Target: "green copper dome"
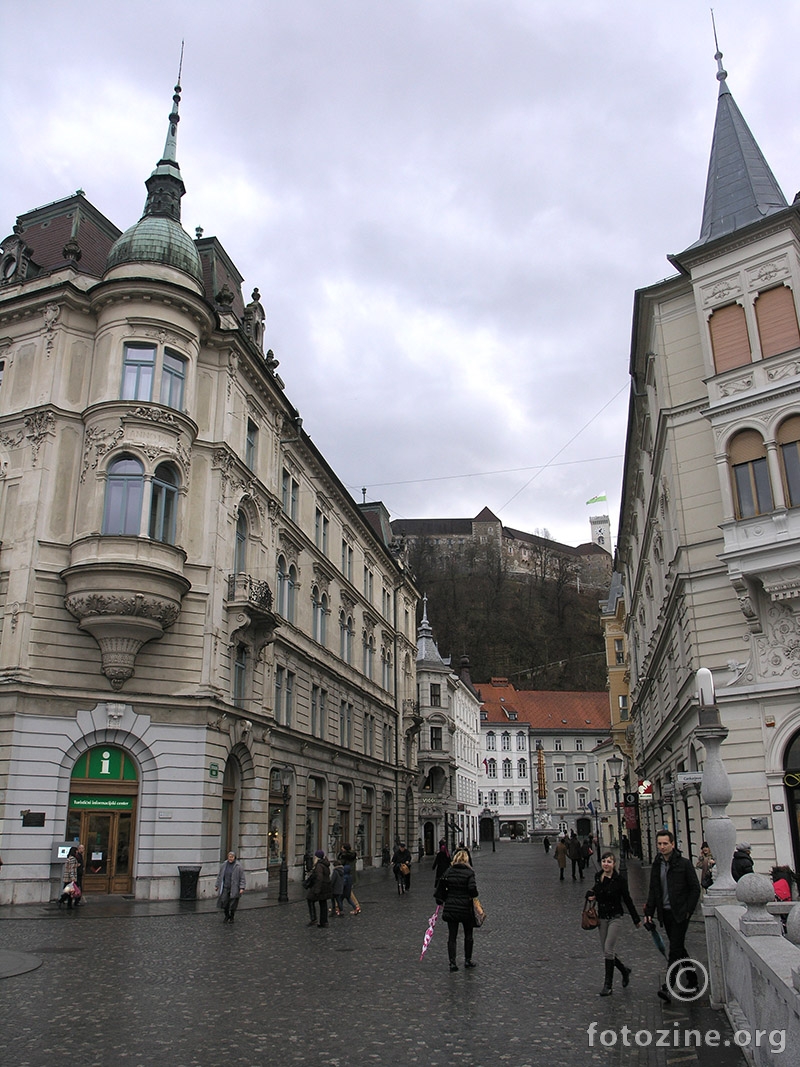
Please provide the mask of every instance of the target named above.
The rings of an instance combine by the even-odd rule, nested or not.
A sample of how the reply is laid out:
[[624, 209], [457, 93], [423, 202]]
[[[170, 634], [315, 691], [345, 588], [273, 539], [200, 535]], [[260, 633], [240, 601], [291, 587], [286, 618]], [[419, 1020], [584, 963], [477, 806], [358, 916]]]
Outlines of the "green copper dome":
[[122, 234], [112, 247], [107, 260], [107, 269], [126, 263], [156, 263], [176, 268], [183, 271], [202, 284], [202, 271], [200, 259], [193, 240], [174, 219], [162, 216], [145, 215], [142, 219]]

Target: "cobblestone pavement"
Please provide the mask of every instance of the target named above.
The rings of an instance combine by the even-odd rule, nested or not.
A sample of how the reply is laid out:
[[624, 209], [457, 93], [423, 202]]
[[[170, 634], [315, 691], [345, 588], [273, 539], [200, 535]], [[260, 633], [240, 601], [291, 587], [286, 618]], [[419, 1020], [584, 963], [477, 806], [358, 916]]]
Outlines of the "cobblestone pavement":
[[[583, 1067], [587, 1064], [744, 1066], [737, 1048], [693, 1049], [636, 1045], [633, 1034], [691, 1028], [720, 1031], [722, 1041], [733, 1039], [725, 1015], [709, 1008], [707, 998], [694, 1005], [664, 1006], [656, 996], [664, 965], [648, 934], [626, 920], [619, 955], [634, 969], [631, 984], [624, 991], [616, 980], [613, 997], [598, 998], [604, 971], [596, 932], [583, 932], [578, 924], [586, 882], [558, 879], [558, 866], [537, 845], [499, 842], [496, 853], [484, 848], [473, 856], [478, 884], [489, 919], [475, 934], [475, 970], [450, 973], [447, 965], [446, 926], [439, 924], [423, 962], [419, 958], [427, 921], [434, 909], [430, 859], [413, 868], [411, 893], [400, 898], [387, 871], [367, 872], [356, 886], [363, 914], [331, 920], [328, 930], [308, 926], [308, 911], [295, 885], [289, 904], [276, 904], [273, 892], [246, 894], [234, 925], [224, 925], [210, 902], [145, 904], [91, 898], [80, 910], [60, 911], [53, 905], [0, 908], [0, 955], [21, 954], [35, 968], [0, 981], [0, 1024], [4, 1063], [27, 1067], [79, 1064], [83, 1067], [168, 1064], [172, 1067], [267, 1067], [305, 1062], [336, 1067], [389, 1063], [468, 1067]], [[706, 957], [701, 920], [692, 922], [688, 947], [700, 960]], [[629, 876], [635, 901], [642, 903], [647, 874], [634, 863]], [[630, 1027], [629, 1047], [623, 1047], [622, 1027]], [[587, 1032], [596, 1023], [593, 1045]]]

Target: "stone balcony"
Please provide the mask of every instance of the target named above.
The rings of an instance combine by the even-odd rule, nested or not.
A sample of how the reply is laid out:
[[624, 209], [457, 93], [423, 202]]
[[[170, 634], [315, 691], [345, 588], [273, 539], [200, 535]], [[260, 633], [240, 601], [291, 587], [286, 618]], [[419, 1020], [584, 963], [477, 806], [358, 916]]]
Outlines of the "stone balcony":
[[720, 527], [724, 537], [724, 550], [719, 557], [726, 565], [744, 613], [752, 630], [760, 630], [761, 622], [757, 610], [757, 600], [752, 583], [759, 582], [772, 602], [783, 602], [795, 614], [800, 613], [800, 509], [782, 509], [743, 520], [724, 522]]
[[136, 656], [144, 643], [161, 637], [179, 616], [183, 597], [192, 586], [184, 574], [186, 555], [182, 548], [140, 537], [91, 535], [75, 541], [70, 547], [70, 565], [60, 574], [66, 585], [65, 607], [78, 621], [79, 627], [94, 638], [101, 650], [102, 670], [114, 690], [119, 690], [133, 674]]
[[265, 646], [274, 640], [275, 632], [280, 623], [278, 616], [273, 612], [273, 595], [267, 582], [255, 579], [245, 572], [228, 575], [227, 599], [226, 603], [229, 619], [229, 644], [232, 648], [239, 640], [252, 645], [255, 656], [259, 658]]

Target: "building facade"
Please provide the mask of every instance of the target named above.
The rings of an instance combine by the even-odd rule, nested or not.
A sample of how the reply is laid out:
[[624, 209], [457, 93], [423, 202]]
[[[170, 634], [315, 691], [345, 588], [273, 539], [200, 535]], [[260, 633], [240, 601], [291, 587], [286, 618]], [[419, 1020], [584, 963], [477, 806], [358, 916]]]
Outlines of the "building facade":
[[[482, 774], [480, 780], [479, 802], [482, 806], [482, 838], [490, 837], [492, 826], [500, 838], [526, 838], [535, 830], [576, 831], [583, 836], [598, 832], [601, 817], [608, 817], [608, 811], [601, 813], [601, 781], [597, 752], [610, 735], [607, 693], [587, 692], [516, 690], [507, 678], [495, 678], [489, 683], [476, 686], [481, 699]], [[539, 797], [539, 752], [543, 753], [545, 797]]]
[[694, 676], [700, 666], [712, 670], [722, 719], [730, 733], [722, 749], [734, 795], [728, 810], [742, 837], [751, 842], [756, 870], [764, 873], [774, 863], [800, 864], [800, 700], [798, 694], [800, 631], [800, 335], [797, 312], [800, 287], [800, 201], [788, 204], [732, 96], [718, 55], [719, 93], [700, 238], [689, 249], [670, 258], [679, 273], [636, 293], [630, 367], [632, 380], [618, 552], [625, 583], [631, 707], [638, 777], [653, 782], [653, 825], [673, 828], [684, 851], [697, 852], [703, 836], [703, 814], [696, 780], [705, 752], [695, 735], [698, 720]]
[[179, 865], [197, 869], [200, 895], [210, 895], [220, 859], [231, 847], [241, 855], [251, 887], [263, 887], [285, 858], [291, 878], [300, 876], [304, 854], [352, 843], [367, 864], [380, 861], [381, 849], [416, 827], [415, 620], [417, 596], [380, 503], [357, 505], [306, 434], [265, 343], [265, 312], [257, 289], [246, 304], [238, 272], [217, 238], [190, 238], [180, 225], [181, 178], [176, 147], [180, 90], [176, 87], [164, 153], [148, 180], [144, 216], [123, 234], [79, 193], [19, 217], [0, 254], [0, 842], [4, 863], [0, 901], [46, 901], [59, 884], [64, 845], [81, 840], [88, 854], [85, 890], [157, 899], [179, 895]]
[[456, 674], [448, 659], [441, 658], [427, 615], [427, 598], [424, 598], [423, 617], [418, 630], [416, 671], [418, 700], [419, 740], [417, 757], [419, 776], [419, 840], [428, 856], [438, 851], [438, 841], [445, 839], [451, 848], [460, 841], [470, 843], [478, 839], [478, 768], [480, 741], [480, 700], [470, 680], [468, 659], [463, 658]]

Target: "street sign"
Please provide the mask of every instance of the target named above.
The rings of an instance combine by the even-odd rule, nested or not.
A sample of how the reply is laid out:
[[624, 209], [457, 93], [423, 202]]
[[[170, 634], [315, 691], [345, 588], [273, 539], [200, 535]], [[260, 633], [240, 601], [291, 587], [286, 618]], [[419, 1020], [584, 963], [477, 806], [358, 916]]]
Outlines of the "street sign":
[[697, 784], [701, 784], [703, 777], [703, 771], [694, 771], [692, 772], [678, 772], [676, 776], [678, 785]]

